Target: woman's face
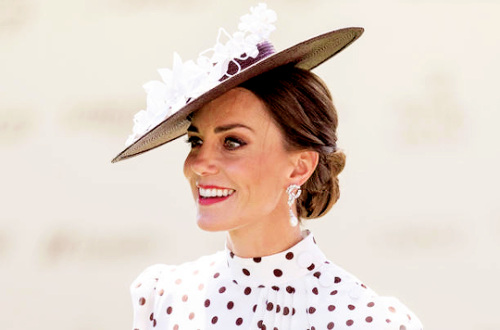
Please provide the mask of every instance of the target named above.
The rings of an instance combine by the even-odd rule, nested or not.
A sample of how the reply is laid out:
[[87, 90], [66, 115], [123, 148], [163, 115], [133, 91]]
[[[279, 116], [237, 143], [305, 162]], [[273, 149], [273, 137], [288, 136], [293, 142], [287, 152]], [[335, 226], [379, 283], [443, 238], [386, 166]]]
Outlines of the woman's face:
[[196, 112], [188, 132], [188, 141], [192, 148], [184, 163], [184, 173], [190, 184], [197, 208], [197, 221], [200, 228], [211, 231], [233, 230], [258, 224], [263, 224], [279, 216], [288, 215], [286, 188], [290, 183], [289, 175], [293, 170], [292, 153], [285, 150], [282, 134], [267, 112], [264, 103], [248, 90], [241, 88], [236, 88], [219, 97]]

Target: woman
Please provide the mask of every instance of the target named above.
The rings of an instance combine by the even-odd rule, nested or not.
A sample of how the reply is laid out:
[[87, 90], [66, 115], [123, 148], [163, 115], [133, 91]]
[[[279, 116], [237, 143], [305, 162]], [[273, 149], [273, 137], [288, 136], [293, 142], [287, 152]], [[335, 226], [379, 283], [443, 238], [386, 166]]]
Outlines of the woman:
[[353, 28], [330, 32], [276, 54], [266, 40], [275, 16], [264, 5], [260, 5], [242, 19], [242, 31], [251, 42], [235, 46], [229, 43], [243, 38], [235, 34], [225, 46], [234, 51], [230, 55], [215, 46], [213, 58], [183, 63], [177, 57], [173, 72], [189, 72], [189, 78], [173, 83], [169, 71], [160, 71], [164, 82], [148, 83], [148, 109], [135, 118], [136, 126], [127, 148], [114, 161], [134, 156], [167, 142], [187, 132], [191, 150], [185, 161], [184, 173], [191, 187], [197, 208], [197, 224], [205, 231], [227, 231], [226, 250], [179, 266], [155, 265], [144, 270], [131, 286], [134, 308], [134, 329], [388, 329], [422, 329], [419, 319], [396, 299], [378, 296], [356, 278], [327, 259], [316, 244], [312, 233], [297, 226], [298, 220], [316, 218], [326, 214], [339, 197], [338, 176], [344, 166], [345, 156], [336, 146], [337, 115], [327, 87], [309, 70], [334, 55], [356, 39], [363, 29]]

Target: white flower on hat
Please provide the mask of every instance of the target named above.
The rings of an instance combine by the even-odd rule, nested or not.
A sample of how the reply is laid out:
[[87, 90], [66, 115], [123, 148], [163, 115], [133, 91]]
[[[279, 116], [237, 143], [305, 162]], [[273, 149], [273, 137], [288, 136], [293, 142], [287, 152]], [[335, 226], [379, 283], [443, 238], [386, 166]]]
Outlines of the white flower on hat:
[[[276, 14], [262, 3], [255, 7], [251, 8], [251, 14], [246, 14], [240, 18], [239, 30], [231, 35], [221, 28], [218, 34], [216, 43], [213, 47], [201, 52], [196, 62], [191, 60], [184, 62], [178, 54], [174, 53], [172, 70], [165, 68], [157, 70], [163, 81], [151, 81], [143, 85], [147, 95], [147, 108], [138, 112], [134, 117], [134, 123], [133, 132], [126, 141], [126, 145], [129, 146], [168, 117], [172, 115], [192, 100], [218, 85], [224, 76], [231, 76], [228, 72], [228, 67], [231, 62], [235, 64], [237, 68], [236, 74], [242, 69], [236, 59], [244, 60], [250, 57], [255, 58], [259, 54], [257, 45], [268, 38], [270, 33], [276, 29], [273, 24], [276, 20]], [[222, 37], [227, 37], [226, 43], [221, 42]]]
[[238, 27], [241, 31], [248, 32], [252, 34], [250, 37], [258, 36], [260, 39], [259, 41], [269, 38], [271, 32], [272, 32], [276, 29], [273, 23], [277, 20], [277, 16], [275, 12], [269, 9], [267, 9], [267, 5], [264, 3], [260, 3], [255, 7], [251, 7], [251, 14], [246, 14], [240, 18], [241, 21]]

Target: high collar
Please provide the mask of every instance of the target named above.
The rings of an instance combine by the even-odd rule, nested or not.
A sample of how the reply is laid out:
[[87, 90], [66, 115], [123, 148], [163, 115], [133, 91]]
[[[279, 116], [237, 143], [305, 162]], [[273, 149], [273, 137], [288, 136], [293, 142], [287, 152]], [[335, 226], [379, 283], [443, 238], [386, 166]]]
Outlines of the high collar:
[[328, 261], [317, 245], [312, 234], [307, 230], [303, 232], [304, 238], [294, 246], [282, 252], [264, 257], [246, 258], [242, 258], [237, 256], [226, 247], [225, 251], [230, 274], [235, 281], [239, 284], [256, 287], [261, 286], [277, 285], [289, 282], [301, 277], [311, 272], [320, 267], [324, 263]]

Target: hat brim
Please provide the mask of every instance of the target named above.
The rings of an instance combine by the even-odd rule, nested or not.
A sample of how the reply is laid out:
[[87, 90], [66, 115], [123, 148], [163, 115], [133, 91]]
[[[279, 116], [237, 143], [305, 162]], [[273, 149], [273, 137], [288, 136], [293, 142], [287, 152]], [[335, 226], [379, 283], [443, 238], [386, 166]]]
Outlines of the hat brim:
[[188, 116], [208, 103], [250, 79], [278, 67], [292, 63], [297, 67], [307, 70], [311, 70], [340, 52], [362, 35], [364, 29], [359, 27], [350, 27], [329, 32], [304, 41], [284, 50], [271, 55], [253, 64], [191, 101], [174, 114], [164, 120], [122, 151], [113, 159], [112, 163], [136, 156], [169, 142], [185, 134], [190, 124]]

